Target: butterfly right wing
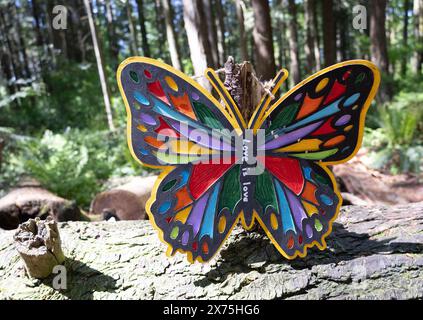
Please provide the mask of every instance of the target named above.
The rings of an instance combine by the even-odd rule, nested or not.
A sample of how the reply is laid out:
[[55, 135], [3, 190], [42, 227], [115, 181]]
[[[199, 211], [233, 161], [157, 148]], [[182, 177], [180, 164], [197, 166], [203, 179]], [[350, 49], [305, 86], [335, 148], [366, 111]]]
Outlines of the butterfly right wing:
[[256, 203], [256, 218], [280, 253], [288, 259], [292, 259], [298, 256], [302, 257], [306, 255], [307, 249], [315, 245], [321, 250], [326, 247], [325, 237], [331, 232], [332, 224], [336, 217], [341, 204], [341, 200], [334, 177], [328, 169], [310, 161], [276, 157], [267, 159], [267, 167], [262, 174], [255, 177], [255, 190], [254, 195]]

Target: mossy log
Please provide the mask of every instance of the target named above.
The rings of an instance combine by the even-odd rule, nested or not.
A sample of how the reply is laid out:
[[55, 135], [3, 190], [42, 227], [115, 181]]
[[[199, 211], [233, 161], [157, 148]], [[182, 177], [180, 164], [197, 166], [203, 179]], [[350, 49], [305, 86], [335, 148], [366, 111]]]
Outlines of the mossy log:
[[13, 231], [0, 231], [0, 299], [173, 299], [246, 299], [250, 298], [265, 299], [423, 299], [423, 202], [413, 204], [389, 207], [379, 206], [370, 207], [358, 206], [344, 206], [334, 226], [333, 233], [327, 238], [328, 248], [323, 252], [315, 248], [309, 251], [307, 258], [290, 261], [283, 258], [265, 236], [254, 232], [248, 233], [236, 227], [219, 254], [208, 264], [188, 264], [184, 255], [178, 254], [172, 258], [165, 257], [166, 246], [158, 240], [157, 234], [148, 221], [88, 222], [67, 222], [59, 224], [67, 271], [67, 289], [62, 291], [53, 289], [51, 277], [41, 281], [28, 278], [23, 271], [22, 262], [13, 244]]

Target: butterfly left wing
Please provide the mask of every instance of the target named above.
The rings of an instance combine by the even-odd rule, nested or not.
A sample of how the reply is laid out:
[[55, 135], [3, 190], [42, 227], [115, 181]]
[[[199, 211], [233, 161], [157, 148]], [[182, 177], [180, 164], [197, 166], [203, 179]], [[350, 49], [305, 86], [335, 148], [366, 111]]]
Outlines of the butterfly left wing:
[[[240, 211], [237, 205], [240, 198], [240, 188], [236, 187], [239, 180], [239, 165], [236, 165], [234, 143], [229, 133], [234, 129], [239, 131], [243, 124], [236, 108], [226, 105], [233, 102], [230, 98], [225, 99], [226, 109], [203, 88], [183, 73], [159, 61], [147, 58], [138, 57], [129, 59], [122, 63], [118, 71], [118, 82], [128, 112], [128, 143], [134, 157], [143, 164], [164, 169], [154, 187], [146, 208], [149, 218], [158, 231], [162, 240], [168, 245], [170, 254], [180, 251], [186, 252], [189, 261], [207, 261], [215, 254], [238, 219]], [[219, 84], [217, 77], [208, 69], [207, 74], [213, 81], [213, 85]]]
[[[302, 82], [282, 97], [252, 123], [249, 127], [265, 130], [265, 143], [257, 147], [265, 152], [265, 156], [258, 159], [265, 168], [264, 175], [258, 176], [256, 186], [260, 185], [264, 179], [272, 186], [267, 197], [260, 197], [260, 190], [266, 187], [256, 187], [257, 203], [257, 218], [274, 244], [285, 257], [292, 258], [306, 255], [306, 248], [316, 245], [321, 249], [326, 246], [324, 238], [330, 233], [332, 224], [336, 217], [342, 201], [332, 174], [326, 165], [344, 162], [351, 158], [358, 150], [361, 143], [366, 112], [377, 90], [380, 80], [378, 69], [370, 62], [358, 60], [341, 63], [321, 71]], [[265, 199], [274, 199], [271, 203]]]
[[240, 211], [239, 203], [241, 198], [240, 177], [240, 164], [217, 165], [213, 164], [188, 164], [172, 169], [168, 169], [160, 175], [159, 182], [153, 190], [153, 195], [147, 203], [147, 211], [152, 213], [152, 221], [160, 233], [160, 237], [168, 246], [168, 255], [172, 255], [178, 251], [187, 254], [188, 261], [192, 262], [196, 260], [203, 262], [210, 260], [216, 253], [230, 233], [240, 216]]
[[220, 157], [222, 152], [232, 152], [234, 148], [229, 133], [234, 129], [239, 129], [239, 124], [223, 106], [208, 92], [193, 80], [181, 72], [166, 64], [156, 60], [143, 57], [134, 57], [126, 60], [119, 66], [117, 77], [119, 86], [127, 111], [127, 127], [128, 145], [134, 158], [145, 165], [155, 167], [163, 167], [190, 163], [207, 160], [214, 157]]

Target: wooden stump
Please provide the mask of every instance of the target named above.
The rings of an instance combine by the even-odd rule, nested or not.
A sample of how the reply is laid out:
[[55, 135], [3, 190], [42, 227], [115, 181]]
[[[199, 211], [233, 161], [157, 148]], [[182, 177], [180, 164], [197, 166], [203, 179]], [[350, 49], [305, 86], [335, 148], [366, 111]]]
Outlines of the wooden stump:
[[40, 220], [39, 218], [31, 219], [20, 225], [14, 236], [16, 248], [24, 262], [25, 268], [28, 273], [31, 277], [40, 279], [48, 277], [51, 273], [56, 265], [63, 263], [65, 259], [61, 246], [61, 242], [57, 224], [50, 216], [45, 220]]
[[248, 122], [260, 100], [263, 94], [263, 86], [257, 79], [254, 74], [254, 70], [252, 64], [246, 61], [240, 64], [236, 64], [233, 57], [229, 57], [224, 67], [225, 73], [225, 78], [224, 85], [240, 109], [240, 111], [247, 123]]

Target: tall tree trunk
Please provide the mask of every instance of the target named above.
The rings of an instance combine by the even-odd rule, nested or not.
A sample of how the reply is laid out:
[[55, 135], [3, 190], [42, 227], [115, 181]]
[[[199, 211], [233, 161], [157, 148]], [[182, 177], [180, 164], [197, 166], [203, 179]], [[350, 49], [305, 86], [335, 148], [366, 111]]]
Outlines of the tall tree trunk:
[[[205, 16], [204, 14], [201, 0], [183, 0], [184, 16], [184, 22], [187, 35], [191, 58], [195, 74], [198, 75], [203, 75], [208, 66], [214, 65], [208, 40], [208, 33], [207, 24], [204, 23]], [[207, 81], [202, 81], [203, 86], [207, 84]]]
[[[371, 53], [372, 61], [381, 69], [383, 77], [389, 75], [389, 64], [387, 44], [385, 23], [386, 15], [385, 17], [387, 2], [387, 0], [374, 0], [369, 2], [370, 8], [370, 31]], [[384, 102], [390, 99], [391, 94], [390, 85], [390, 81], [385, 81], [384, 85], [379, 90], [381, 102], [382, 100]]]
[[323, 35], [324, 57], [324, 64], [326, 67], [331, 65], [336, 62], [336, 45], [335, 24], [335, 20], [333, 6], [333, 0], [323, 0], [322, 3], [323, 5], [322, 10], [323, 18], [322, 16], [323, 24]]
[[311, 0], [312, 6], [312, 17], [311, 15], [312, 21], [310, 21], [310, 22], [313, 27], [314, 35], [314, 50], [316, 62], [316, 65], [317, 69], [315, 70], [320, 70], [322, 67], [322, 57], [320, 49], [320, 43], [321, 43], [320, 39], [319, 30], [320, 30], [318, 21], [317, 6], [317, 0]]
[[215, 17], [215, 21], [217, 28], [218, 53], [219, 55], [219, 65], [223, 65], [225, 63], [226, 57], [225, 33], [225, 23], [224, 18], [225, 14], [223, 9], [222, 6], [222, 0], [215, 0], [215, 6], [216, 12]]
[[402, 54], [401, 65], [401, 75], [405, 75], [407, 70], [408, 54], [407, 56], [408, 48], [408, 27], [409, 23], [408, 12], [410, 5], [410, 0], [404, 0], [403, 23], [403, 40], [402, 38], [403, 43], [403, 47], [405, 51], [403, 55]]
[[131, 55], [135, 56], [138, 55], [138, 41], [137, 32], [132, 16], [132, 8], [131, 4], [129, 0], [127, 0], [125, 5], [128, 22], [128, 26], [130, 35], [130, 46], [129, 44]]
[[92, 14], [89, 0], [84, 0], [85, 7], [88, 18], [91, 36], [92, 39], [97, 66], [101, 87], [104, 101], [107, 120], [108, 122], [109, 130], [114, 131], [115, 129], [113, 122], [113, 118], [110, 100], [109, 94], [109, 90], [107, 84], [107, 79], [105, 75], [104, 67], [97, 37], [96, 29]]
[[252, 4], [254, 16], [254, 28], [253, 32], [255, 52], [255, 64], [257, 75], [263, 80], [270, 80], [275, 76], [276, 70], [274, 54], [272, 30], [269, 4], [268, 0], [252, 0]]
[[[158, 33], [157, 37], [158, 39], [158, 50], [159, 54], [164, 54], [166, 60], [170, 60], [168, 58], [167, 50], [165, 49], [166, 39], [165, 34], [166, 36], [166, 26], [164, 14], [163, 10], [164, 10], [161, 3], [161, 0], [154, 0], [155, 17], [155, 21], [157, 28]], [[154, 54], [151, 51], [150, 49], [150, 54]]]
[[108, 39], [109, 43], [109, 49], [110, 55], [113, 60], [114, 64], [116, 64], [118, 60], [119, 52], [119, 44], [118, 46], [115, 28], [115, 24], [113, 12], [110, 0], [105, 0], [106, 22]]
[[28, 79], [31, 78], [30, 66], [28, 56], [26, 50], [26, 46], [24, 37], [22, 33], [21, 27], [21, 23], [20, 14], [17, 7], [16, 3], [15, 3], [13, 4], [12, 5], [12, 16], [17, 44], [20, 57], [20, 61], [22, 66], [22, 70], [24, 71], [23, 75]]
[[422, 73], [423, 55], [423, 0], [414, 0], [413, 7], [414, 32], [415, 42], [417, 44], [417, 48], [415, 51], [413, 59], [413, 68], [416, 74], [420, 75]]
[[241, 56], [241, 60], [244, 61], [248, 61], [247, 39], [246, 36], [245, 30], [244, 15], [244, 11], [245, 5], [242, 0], [236, 0], [236, 9], [237, 17], [239, 28], [239, 45]]
[[6, 21], [6, 16], [2, 7], [0, 7], [0, 28], [2, 37], [4, 37], [4, 42], [5, 50], [9, 59], [8, 59], [10, 63], [12, 73], [12, 77], [16, 79], [20, 78], [22, 76], [20, 72], [19, 65], [19, 61], [16, 61], [16, 56], [13, 42], [8, 31], [9, 30], [11, 29], [9, 24], [7, 20]]
[[42, 53], [38, 53], [38, 60], [40, 69], [43, 69], [43, 62], [41, 56], [42, 58], [43, 53], [47, 53], [47, 51], [44, 44], [45, 44], [44, 38], [41, 25], [40, 10], [38, 0], [31, 0], [32, 15], [35, 23], [36, 43]]
[[298, 36], [297, 29], [298, 31], [297, 16], [297, 10], [295, 0], [288, 0], [288, 3], [287, 3], [290, 20], [288, 24], [288, 35], [290, 58], [290, 72], [295, 84], [299, 83], [301, 80], [300, 61], [299, 57], [298, 40]]
[[219, 65], [218, 47], [217, 44], [218, 43], [217, 36], [217, 30], [216, 28], [214, 16], [215, 16], [211, 0], [202, 0], [203, 4], [203, 10], [205, 18], [205, 22], [207, 23], [208, 37], [208, 41], [210, 45], [211, 54], [213, 61], [213, 65], [210, 67], [217, 68]]
[[276, 32], [276, 40], [278, 51], [275, 59], [277, 66], [277, 68], [281, 68], [286, 66], [283, 54], [284, 47], [285, 31], [284, 22], [282, 18], [283, 12], [282, 0], [277, 0], [273, 2], [273, 6], [272, 11], [280, 13], [275, 17], [276, 22], [275, 20], [276, 29], [279, 32]]
[[306, 28], [306, 41], [305, 50], [307, 63], [306, 66], [307, 73], [310, 74], [316, 70], [315, 44], [316, 40], [316, 31], [314, 27], [314, 20], [315, 0], [305, 0], [304, 5], [305, 26]]
[[14, 82], [10, 80], [14, 77], [11, 63], [10, 54], [10, 53], [6, 51], [8, 50], [2, 46], [1, 48], [0, 46], [0, 60], [2, 75], [6, 81], [7, 90], [10, 95], [16, 93], [16, 89], [14, 83]]
[[69, 21], [70, 29], [69, 27], [66, 33], [67, 35], [67, 45], [70, 55], [74, 61], [81, 62], [85, 62], [85, 53], [86, 49], [85, 44], [83, 39], [85, 34], [89, 32], [86, 24], [81, 23], [80, 9], [83, 13], [83, 4], [81, 0], [76, 0], [69, 6], [71, 19]]
[[51, 14], [54, 4], [52, 0], [48, 0], [46, 5], [43, 7], [45, 8], [44, 13], [46, 17], [47, 36], [48, 42], [47, 40], [49, 50], [50, 58], [51, 62], [50, 67], [51, 68], [56, 65], [56, 54], [55, 50], [56, 48], [56, 44], [57, 32], [54, 32], [52, 24], [52, 16]]
[[142, 44], [143, 54], [145, 56], [150, 57], [151, 54], [147, 36], [147, 32], [146, 28], [144, 10], [144, 1], [142, 0], [136, 0], [137, 3], [138, 15], [139, 22], [142, 40]]
[[338, 2], [336, 7], [335, 18], [336, 23], [337, 45], [337, 61], [344, 61], [348, 59], [349, 55], [349, 45], [350, 41], [349, 35], [350, 21], [348, 13], [349, 7], [344, 6], [342, 2]]
[[179, 47], [175, 33], [173, 22], [173, 11], [171, 5], [170, 0], [161, 0], [162, 5], [164, 12], [166, 27], [166, 32], [168, 45], [171, 58], [172, 64], [176, 69], [183, 71], [182, 65], [180, 57]]

